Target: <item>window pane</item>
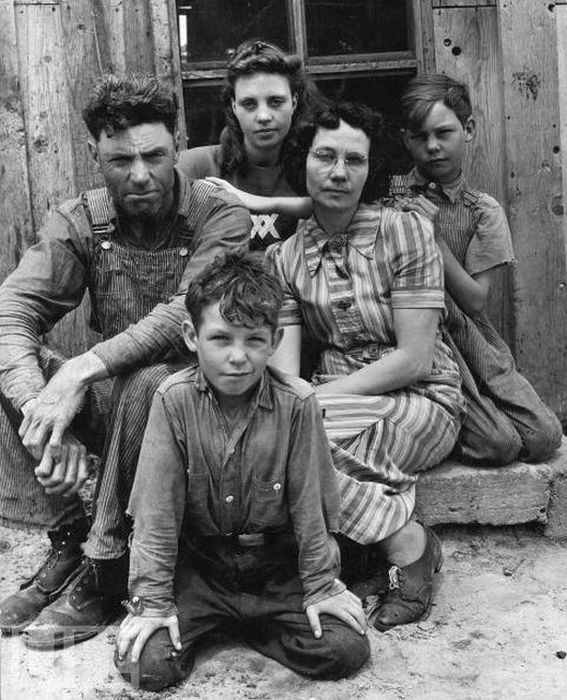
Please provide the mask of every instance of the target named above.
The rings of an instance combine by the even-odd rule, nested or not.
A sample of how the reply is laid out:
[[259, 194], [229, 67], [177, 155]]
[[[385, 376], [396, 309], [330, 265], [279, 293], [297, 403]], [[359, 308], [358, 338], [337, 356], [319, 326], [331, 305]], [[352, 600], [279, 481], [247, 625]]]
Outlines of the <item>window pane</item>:
[[411, 167], [411, 160], [403, 144], [400, 133], [399, 100], [402, 93], [412, 75], [403, 74], [397, 75], [358, 78], [346, 77], [316, 80], [316, 85], [326, 97], [339, 101], [351, 101], [364, 103], [373, 109], [381, 113], [384, 119], [386, 143], [384, 145], [387, 150], [392, 162], [393, 172], [398, 173], [407, 172]]
[[363, 54], [409, 50], [407, 12], [407, 2], [402, 0], [305, 0], [305, 9], [307, 33], [308, 56]]
[[188, 144], [188, 148], [218, 143], [218, 138], [224, 125], [224, 112], [220, 97], [221, 91], [221, 86], [199, 87], [190, 87], [184, 86], [184, 101], [186, 113]]
[[290, 51], [289, 40], [288, 23], [286, 15], [286, 0], [177, 0], [182, 63], [197, 61], [223, 61], [227, 59], [227, 52], [237, 47], [242, 41], [252, 38], [260, 38], [278, 45], [285, 50]]

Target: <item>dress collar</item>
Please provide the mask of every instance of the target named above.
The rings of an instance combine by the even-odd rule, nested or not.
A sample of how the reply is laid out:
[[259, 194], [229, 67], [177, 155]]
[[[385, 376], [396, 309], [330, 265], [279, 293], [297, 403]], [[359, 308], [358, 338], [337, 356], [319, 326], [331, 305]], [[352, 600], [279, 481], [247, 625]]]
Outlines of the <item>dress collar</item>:
[[343, 250], [347, 246], [369, 259], [373, 259], [380, 218], [375, 215], [381, 210], [381, 206], [376, 204], [370, 205], [360, 204], [353, 217], [346, 232], [341, 236], [336, 236], [330, 239], [326, 232], [322, 229], [314, 216], [303, 223], [303, 241], [307, 268], [311, 276], [315, 275], [321, 263], [323, 256], [329, 251], [331, 255]]

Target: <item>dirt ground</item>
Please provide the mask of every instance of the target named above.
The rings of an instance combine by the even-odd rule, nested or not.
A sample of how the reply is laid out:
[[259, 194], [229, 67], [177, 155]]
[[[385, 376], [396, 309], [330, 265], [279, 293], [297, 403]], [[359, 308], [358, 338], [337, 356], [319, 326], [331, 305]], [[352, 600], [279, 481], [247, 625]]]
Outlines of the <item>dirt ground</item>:
[[[117, 698], [121, 700], [148, 700], [159, 697], [210, 700], [271, 699], [279, 700], [408, 699], [567, 699], [567, 626], [567, 543], [551, 542], [527, 527], [505, 528], [437, 528], [443, 542], [446, 563], [438, 580], [434, 607], [427, 621], [382, 633], [369, 631], [373, 658], [356, 676], [337, 682], [311, 682], [235, 642], [213, 644], [201, 652], [190, 680], [160, 695], [132, 690], [118, 675], [111, 661], [116, 627], [109, 627], [103, 635], [72, 648], [51, 653], [27, 650], [20, 638], [0, 638], [0, 696], [2, 700], [68, 700]], [[0, 528], [0, 597], [10, 594], [18, 583], [34, 569], [42, 553], [44, 538], [34, 533], [23, 533]]]

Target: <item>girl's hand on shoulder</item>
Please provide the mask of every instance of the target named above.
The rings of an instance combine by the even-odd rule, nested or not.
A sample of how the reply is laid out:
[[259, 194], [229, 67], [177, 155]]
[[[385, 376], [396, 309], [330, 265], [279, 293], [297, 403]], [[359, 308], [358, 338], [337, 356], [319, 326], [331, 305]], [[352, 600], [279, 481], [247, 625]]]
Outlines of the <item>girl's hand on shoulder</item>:
[[224, 179], [212, 176], [207, 176], [209, 177], [203, 178], [208, 182], [210, 182], [215, 185], [220, 187], [226, 191], [239, 197], [242, 194], [240, 190]]
[[435, 224], [439, 214], [439, 207], [438, 207], [424, 196], [424, 195], [420, 194], [411, 199], [407, 199], [402, 206], [402, 211], [414, 211], [427, 218]]
[[180, 637], [178, 620], [177, 615], [165, 616], [155, 616], [133, 615], [129, 613], [120, 626], [116, 644], [119, 660], [122, 662], [130, 649], [130, 661], [134, 664], [138, 663], [142, 651], [146, 642], [153, 633], [163, 627], [168, 628], [171, 641], [175, 649], [179, 651], [182, 647]]

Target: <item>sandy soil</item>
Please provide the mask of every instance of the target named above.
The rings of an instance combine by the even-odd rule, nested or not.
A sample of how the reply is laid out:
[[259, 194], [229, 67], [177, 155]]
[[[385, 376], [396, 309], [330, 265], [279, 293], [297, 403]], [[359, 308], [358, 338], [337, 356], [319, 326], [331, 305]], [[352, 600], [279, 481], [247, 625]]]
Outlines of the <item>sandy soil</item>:
[[[552, 699], [567, 698], [567, 658], [561, 658], [567, 649], [567, 543], [553, 543], [529, 528], [438, 528], [444, 546], [445, 564], [439, 579], [431, 617], [421, 623], [381, 633], [371, 629], [372, 660], [355, 676], [339, 682], [311, 682], [235, 642], [213, 644], [201, 652], [191, 678], [179, 687], [159, 695], [134, 691], [118, 676], [111, 661], [116, 627], [109, 627], [104, 634], [75, 647], [57, 652], [39, 652], [26, 649], [19, 637], [0, 639], [0, 697], [4, 700], [96, 700], [109, 698], [147, 700], [158, 697], [210, 700], [273, 699], [281, 700], [406, 699]], [[42, 536], [0, 528], [0, 596], [4, 597], [36, 567], [44, 544]]]

